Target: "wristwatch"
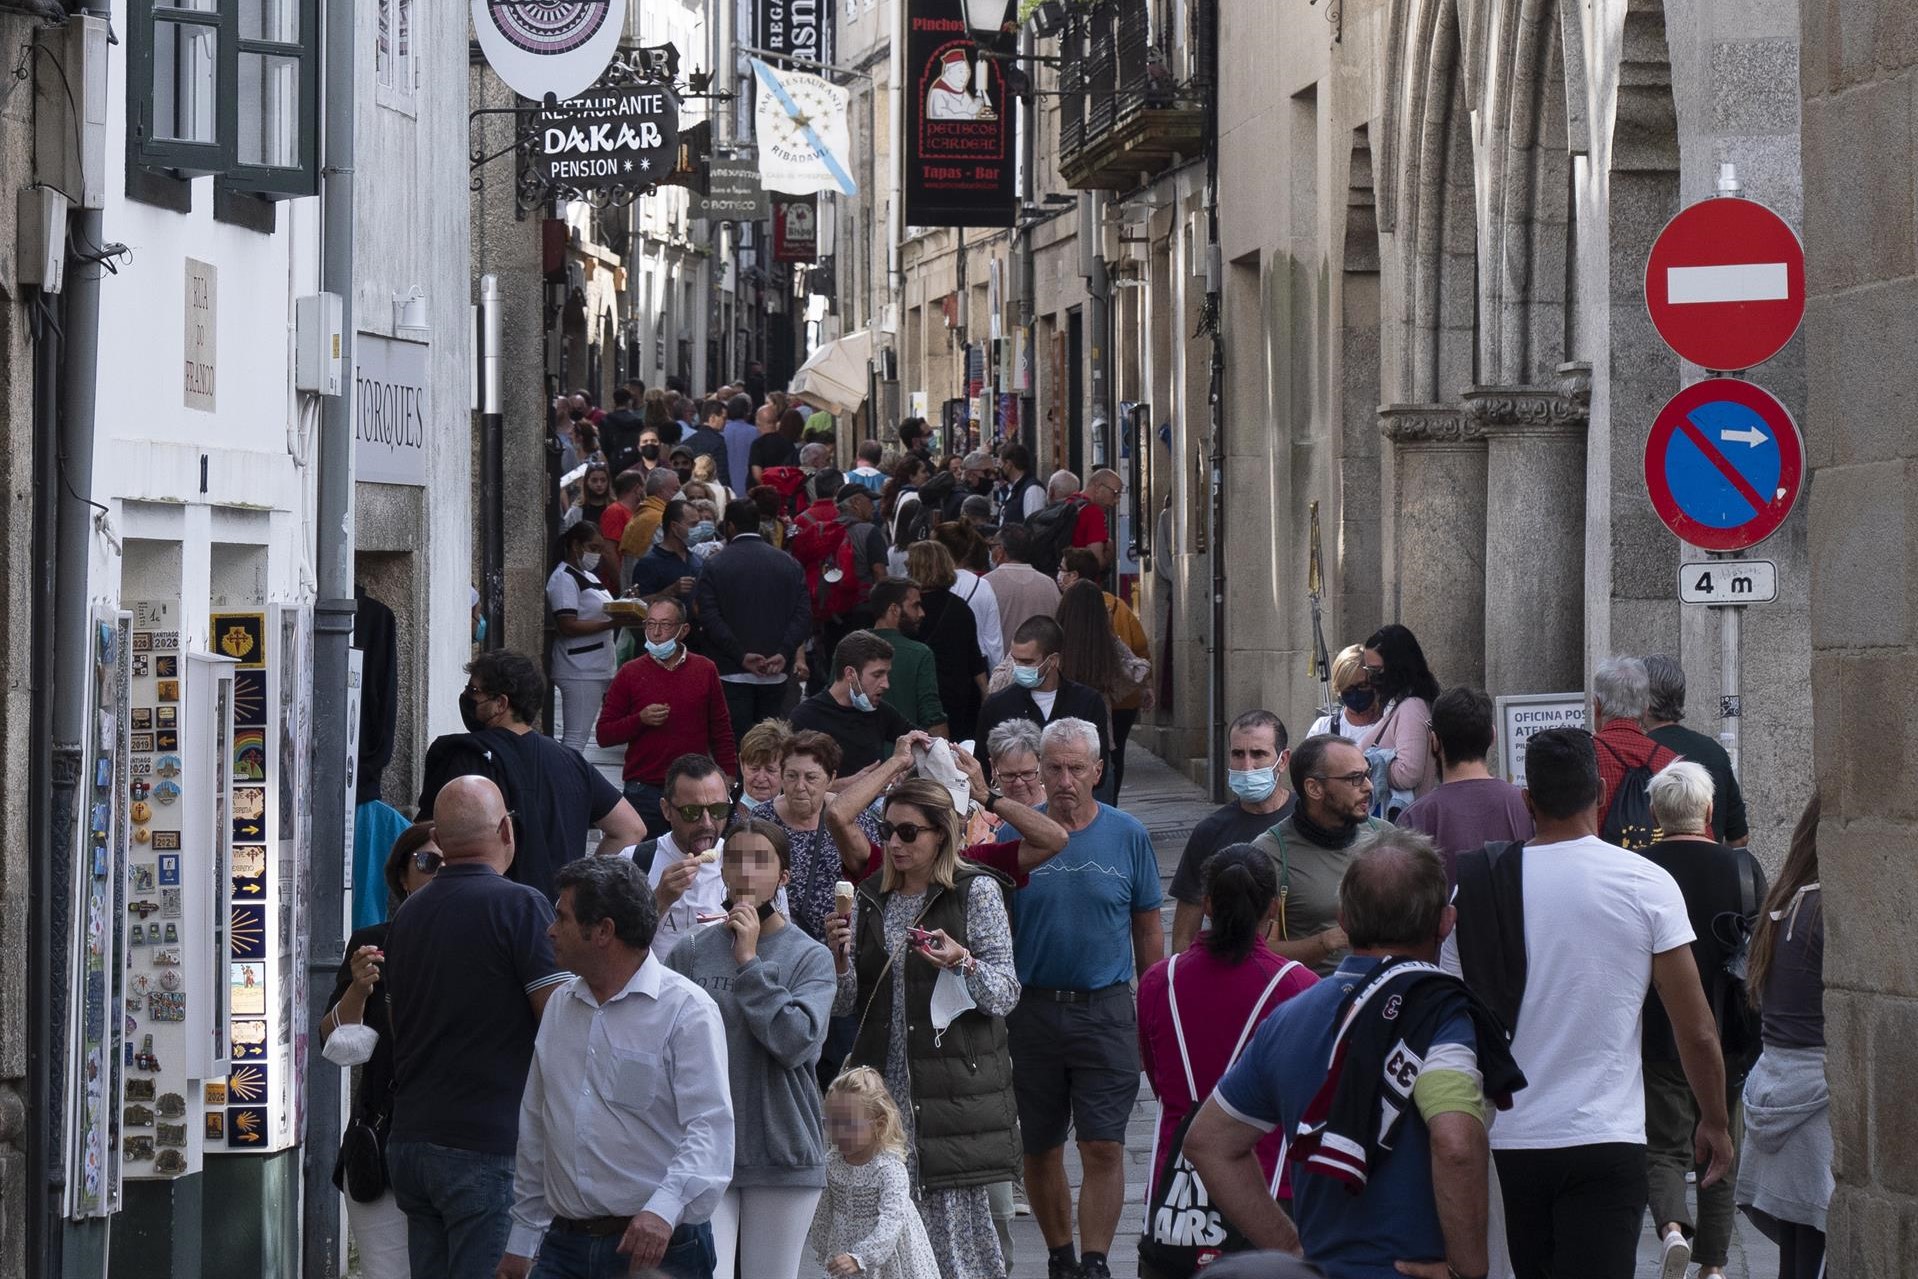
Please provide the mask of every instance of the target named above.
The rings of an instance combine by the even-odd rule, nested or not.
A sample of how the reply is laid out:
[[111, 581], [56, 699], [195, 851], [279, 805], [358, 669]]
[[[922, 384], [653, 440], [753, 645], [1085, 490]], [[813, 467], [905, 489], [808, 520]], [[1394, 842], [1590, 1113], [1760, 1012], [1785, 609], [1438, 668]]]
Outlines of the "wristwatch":
[[1003, 797], [997, 789], [988, 789], [980, 803], [980, 807], [990, 814], [996, 816], [996, 804]]

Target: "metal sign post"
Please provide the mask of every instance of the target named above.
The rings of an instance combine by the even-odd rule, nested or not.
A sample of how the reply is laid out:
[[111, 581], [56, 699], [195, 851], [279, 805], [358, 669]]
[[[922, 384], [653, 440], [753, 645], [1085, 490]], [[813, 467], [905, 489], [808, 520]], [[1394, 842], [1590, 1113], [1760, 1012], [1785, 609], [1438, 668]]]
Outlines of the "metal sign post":
[[1719, 700], [1720, 729], [1719, 739], [1726, 752], [1734, 779], [1740, 776], [1740, 755], [1742, 715], [1741, 666], [1742, 615], [1746, 606], [1741, 604], [1719, 606], [1721, 630], [1721, 692]]

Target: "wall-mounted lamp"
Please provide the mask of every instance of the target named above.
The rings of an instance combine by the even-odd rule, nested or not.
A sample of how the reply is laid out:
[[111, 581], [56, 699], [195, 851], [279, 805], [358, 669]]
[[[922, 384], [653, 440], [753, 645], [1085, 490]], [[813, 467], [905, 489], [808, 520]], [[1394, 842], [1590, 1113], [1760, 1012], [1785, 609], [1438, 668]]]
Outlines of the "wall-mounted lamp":
[[430, 330], [427, 313], [426, 300], [421, 286], [415, 284], [408, 294], [394, 296], [395, 327], [399, 336], [424, 341]]

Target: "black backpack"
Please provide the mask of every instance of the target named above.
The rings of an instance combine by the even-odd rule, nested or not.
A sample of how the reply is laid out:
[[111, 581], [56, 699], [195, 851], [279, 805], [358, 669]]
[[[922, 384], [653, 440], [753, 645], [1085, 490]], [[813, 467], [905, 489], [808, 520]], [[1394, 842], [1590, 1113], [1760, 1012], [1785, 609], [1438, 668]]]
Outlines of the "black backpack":
[[1070, 548], [1080, 512], [1090, 503], [1084, 496], [1074, 496], [1063, 501], [1045, 506], [1024, 522], [1029, 535], [1028, 558], [1029, 565], [1048, 577], [1056, 576], [1064, 552]]
[[529, 829], [525, 799], [535, 787], [522, 784], [516, 751], [511, 743], [515, 735], [504, 729], [487, 729], [476, 732], [448, 734], [434, 740], [429, 746], [423, 768], [423, 783], [419, 806], [423, 821], [431, 803], [447, 783], [460, 776], [479, 775], [493, 781], [499, 788], [513, 821], [515, 844], [519, 854], [506, 877], [517, 881], [516, 869], [525, 864], [530, 846], [528, 834]]
[[[1633, 851], [1647, 849], [1660, 838], [1658, 824], [1652, 810], [1648, 789], [1655, 771], [1647, 764], [1628, 766], [1614, 791], [1599, 836], [1604, 842]], [[1610, 751], [1604, 743], [1598, 742], [1599, 749]]]

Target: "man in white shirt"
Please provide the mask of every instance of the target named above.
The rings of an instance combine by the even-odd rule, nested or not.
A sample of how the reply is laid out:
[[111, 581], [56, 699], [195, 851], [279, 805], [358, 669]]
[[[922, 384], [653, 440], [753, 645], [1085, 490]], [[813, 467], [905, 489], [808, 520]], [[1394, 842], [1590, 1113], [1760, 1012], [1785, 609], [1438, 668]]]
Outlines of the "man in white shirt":
[[652, 1267], [674, 1279], [712, 1279], [716, 1258], [708, 1219], [732, 1178], [734, 1127], [725, 1036], [718, 1009], [706, 992], [665, 966], [650, 952], [657, 916], [645, 879], [627, 858], [587, 857], [561, 868], [552, 937], [557, 961], [578, 975], [553, 995], [542, 1023], [521, 1106], [511, 1229], [497, 1279], [526, 1279], [536, 1255], [544, 1255], [543, 1271], [578, 1279], [616, 1279]]
[[620, 857], [637, 862], [655, 895], [657, 924], [651, 950], [662, 962], [679, 943], [701, 927], [700, 917], [723, 918], [725, 891], [720, 868], [721, 832], [732, 817], [731, 795], [725, 773], [712, 758], [688, 753], [670, 763], [662, 783], [662, 811], [671, 830], [657, 840], [624, 849]]
[[[1445, 944], [1443, 960], [1496, 1009], [1521, 982], [1511, 1050], [1529, 1082], [1489, 1133], [1503, 1199], [1512, 1267], [1519, 1279], [1580, 1279], [1632, 1274], [1648, 1191], [1641, 1030], [1645, 997], [1654, 986], [1673, 1026], [1685, 1076], [1700, 1106], [1695, 1144], [1705, 1187], [1727, 1175], [1733, 1157], [1717, 1033], [1689, 945], [1694, 937], [1683, 896], [1670, 874], [1655, 863], [1597, 838], [1601, 784], [1591, 734], [1573, 729], [1540, 732], [1527, 740], [1525, 802], [1537, 826], [1533, 840], [1501, 857], [1520, 857], [1517, 876], [1484, 870], [1484, 852], [1459, 858], [1458, 928]], [[1515, 912], [1508, 898], [1515, 878], [1521, 899]], [[1513, 938], [1503, 929], [1517, 918], [1523, 935]]]

